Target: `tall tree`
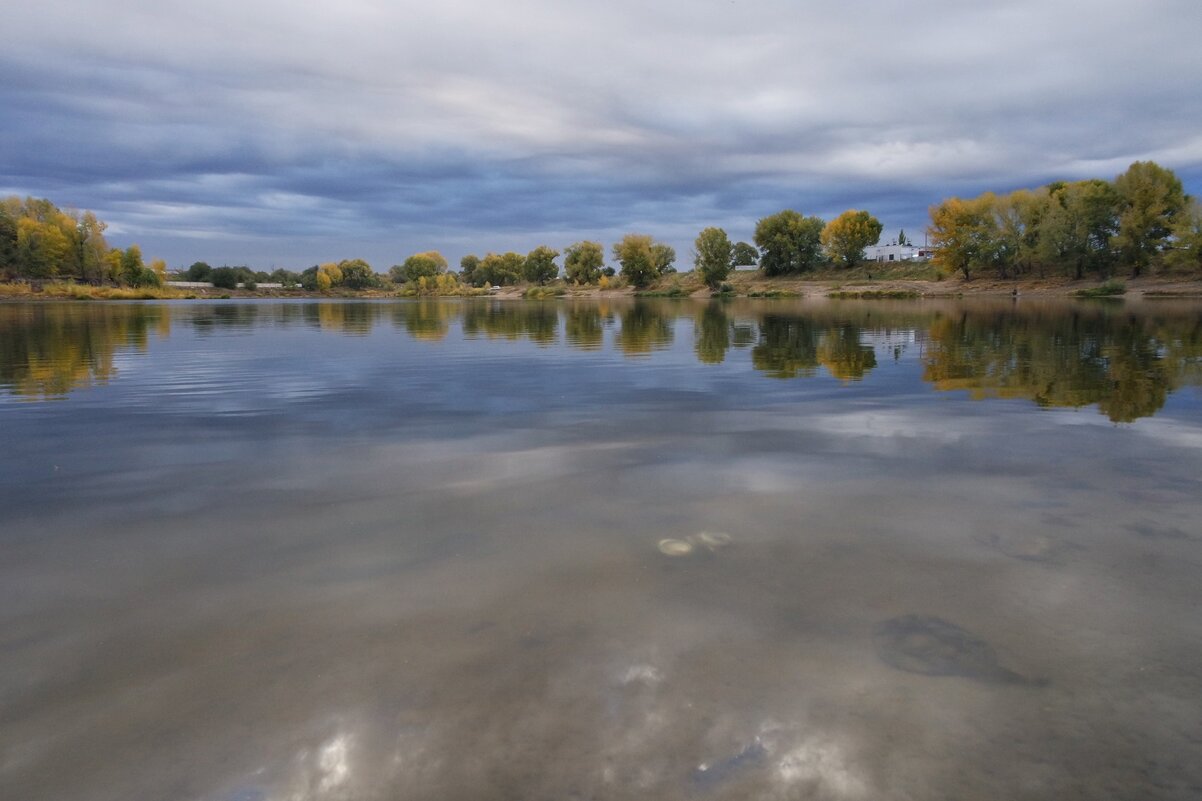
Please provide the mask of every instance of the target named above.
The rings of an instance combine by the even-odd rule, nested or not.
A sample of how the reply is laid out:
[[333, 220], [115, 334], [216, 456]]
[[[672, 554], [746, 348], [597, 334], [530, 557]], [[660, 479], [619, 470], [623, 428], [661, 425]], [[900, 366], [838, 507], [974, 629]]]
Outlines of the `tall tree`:
[[1108, 272], [1111, 262], [1112, 251], [1111, 240], [1117, 228], [1117, 216], [1120, 200], [1111, 184], [1098, 178], [1070, 183], [1058, 182], [1048, 196], [1048, 203], [1039, 225], [1039, 251], [1044, 258], [1057, 264], [1061, 269], [1069, 271], [1076, 280], [1082, 278], [1087, 269], [1103, 273]]
[[438, 251], [429, 251], [411, 255], [398, 267], [394, 266], [390, 271], [390, 278], [396, 283], [415, 281], [422, 277], [432, 278], [447, 271], [448, 265], [446, 260]]
[[836, 263], [847, 268], [854, 267], [863, 257], [865, 247], [878, 244], [883, 228], [882, 222], [864, 210], [848, 210], [838, 216], [824, 227], [821, 234], [821, 243], [830, 258]]
[[524, 268], [524, 276], [527, 281], [541, 285], [553, 280], [558, 276], [558, 268], [554, 260], [559, 256], [559, 252], [545, 245], [540, 245], [530, 252], [525, 259]]
[[759, 253], [753, 245], [743, 241], [739, 241], [734, 244], [732, 252], [732, 266], [749, 266], [756, 265], [759, 259]]
[[564, 265], [565, 275], [568, 280], [578, 284], [585, 285], [597, 283], [601, 277], [604, 261], [604, 250], [602, 244], [591, 241], [580, 241], [566, 248], [564, 255]]
[[339, 262], [338, 267], [342, 275], [341, 283], [349, 289], [365, 289], [379, 285], [379, 280], [370, 265], [362, 259], [352, 259]]
[[1168, 263], [1172, 267], [1202, 274], [1202, 205], [1195, 199], [1191, 198], [1184, 209], [1176, 217], [1173, 236], [1173, 247], [1168, 256]]
[[760, 266], [766, 276], [774, 276], [814, 269], [821, 261], [821, 233], [824, 227], [823, 221], [817, 217], [805, 217], [793, 210], [785, 210], [759, 220], [756, 226], [754, 239], [761, 252]]
[[515, 252], [508, 252], [503, 254], [489, 253], [483, 258], [475, 274], [483, 285], [496, 285], [503, 286], [517, 284], [522, 278], [525, 266], [525, 257]]
[[732, 254], [733, 248], [727, 234], [722, 228], [708, 227], [700, 232], [695, 242], [695, 268], [702, 281], [712, 289], [716, 289], [728, 276], [731, 268]]
[[653, 261], [658, 274], [661, 275], [676, 271], [673, 265], [676, 258], [676, 254], [674, 248], [665, 244], [656, 242], [651, 247]]
[[997, 251], [998, 233], [996, 220], [993, 215], [994, 197], [990, 192], [977, 198], [967, 200], [954, 197], [945, 200], [930, 210], [931, 222], [929, 232], [935, 251], [935, 261], [938, 266], [953, 272], [961, 272], [966, 280], [970, 280], [973, 270], [993, 263]]
[[1133, 163], [1124, 174], [1117, 176], [1113, 184], [1121, 200], [1121, 210], [1119, 216], [1119, 228], [1115, 243], [1124, 261], [1131, 266], [1133, 275], [1138, 276], [1159, 253], [1173, 229], [1175, 218], [1185, 208], [1186, 200], [1182, 183], [1172, 171], [1150, 161]]
[[460, 276], [462, 281], [471, 285], [477, 285], [477, 281], [476, 272], [480, 264], [480, 260], [477, 256], [469, 254], [462, 257], [460, 263]]
[[626, 234], [621, 241], [613, 246], [614, 259], [621, 265], [621, 274], [635, 287], [644, 287], [659, 277], [660, 273], [657, 267], [656, 255], [652, 248], [654, 244], [652, 236], [640, 234]]

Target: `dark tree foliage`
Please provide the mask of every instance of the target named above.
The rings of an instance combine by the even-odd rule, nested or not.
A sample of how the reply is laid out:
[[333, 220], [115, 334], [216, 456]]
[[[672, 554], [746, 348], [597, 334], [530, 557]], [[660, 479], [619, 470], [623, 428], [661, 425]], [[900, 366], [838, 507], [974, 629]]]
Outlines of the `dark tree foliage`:
[[766, 276], [776, 276], [812, 270], [822, 262], [821, 233], [825, 225], [819, 217], [805, 217], [793, 210], [786, 210], [762, 219], [757, 223], [754, 239], [761, 252], [760, 266]]

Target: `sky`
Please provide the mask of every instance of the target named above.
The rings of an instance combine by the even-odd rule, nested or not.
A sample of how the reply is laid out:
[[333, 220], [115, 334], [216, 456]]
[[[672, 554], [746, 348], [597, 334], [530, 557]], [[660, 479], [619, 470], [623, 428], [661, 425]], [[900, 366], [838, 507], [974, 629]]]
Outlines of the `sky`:
[[757, 219], [788, 207], [829, 219], [848, 208], [866, 208], [883, 222], [887, 240], [901, 228], [920, 243], [929, 206], [948, 196], [1038, 186], [1052, 180], [1115, 176], [1133, 161], [1152, 159], [1178, 173], [1190, 194], [1202, 194], [1202, 4], [1195, 0], [1007, 0], [999, 2], [952, 0], [611, 0], [442, 0], [432, 3], [355, 0], [321, 4], [259, 0], [48, 0], [7, 6], [0, 32], [0, 195], [47, 197], [63, 208], [91, 209], [107, 222], [110, 245], [136, 244], [175, 268], [198, 262], [298, 269], [333, 259], [364, 258], [380, 273], [413, 253], [437, 248], [455, 265], [463, 254], [563, 246], [587, 238], [610, 244], [628, 232], [648, 233], [676, 248], [681, 268], [691, 267], [692, 242], [702, 228], [716, 225], [749, 242]]

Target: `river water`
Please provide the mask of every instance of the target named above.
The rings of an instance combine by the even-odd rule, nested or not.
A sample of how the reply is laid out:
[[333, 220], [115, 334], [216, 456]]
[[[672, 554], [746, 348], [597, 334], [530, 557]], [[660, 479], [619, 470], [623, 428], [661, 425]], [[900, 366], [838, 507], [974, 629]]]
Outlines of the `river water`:
[[0, 798], [266, 801], [336, 799], [1198, 799], [1202, 784], [1202, 305], [1184, 303], [669, 301], [424, 301], [0, 304]]

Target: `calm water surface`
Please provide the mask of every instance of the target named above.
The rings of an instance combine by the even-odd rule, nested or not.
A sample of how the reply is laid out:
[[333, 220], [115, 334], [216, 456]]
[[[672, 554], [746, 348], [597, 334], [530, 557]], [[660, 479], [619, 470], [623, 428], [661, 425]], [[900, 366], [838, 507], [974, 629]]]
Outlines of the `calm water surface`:
[[528, 303], [510, 302], [58, 304], [0, 305], [0, 798], [264, 801], [336, 799], [1198, 799], [1202, 783], [1202, 305], [1060, 305], [1022, 300], [966, 303]]

